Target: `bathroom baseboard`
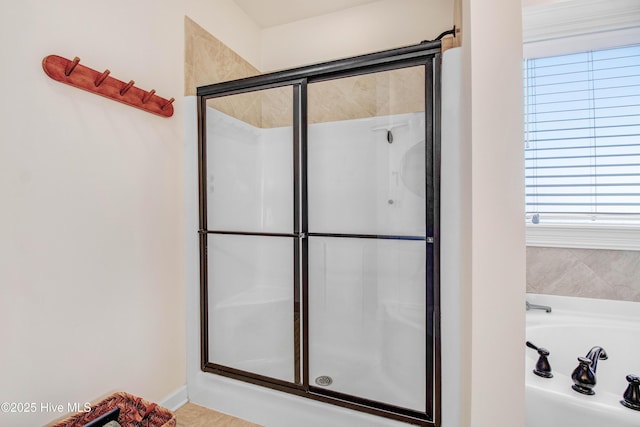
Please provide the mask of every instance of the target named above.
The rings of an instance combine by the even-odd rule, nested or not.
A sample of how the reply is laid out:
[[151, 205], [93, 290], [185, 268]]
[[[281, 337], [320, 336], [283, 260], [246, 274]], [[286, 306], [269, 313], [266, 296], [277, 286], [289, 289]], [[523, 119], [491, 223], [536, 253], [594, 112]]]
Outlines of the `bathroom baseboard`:
[[157, 404], [168, 409], [172, 411], [176, 410], [188, 402], [188, 394], [187, 385], [185, 384], [163, 399]]

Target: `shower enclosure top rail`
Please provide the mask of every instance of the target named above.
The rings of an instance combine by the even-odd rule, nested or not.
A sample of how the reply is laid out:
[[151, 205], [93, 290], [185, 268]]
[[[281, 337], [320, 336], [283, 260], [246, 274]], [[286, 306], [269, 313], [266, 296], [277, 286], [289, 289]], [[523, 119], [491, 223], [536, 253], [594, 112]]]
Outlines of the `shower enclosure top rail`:
[[354, 74], [362, 74], [365, 67], [368, 72], [376, 72], [375, 65], [388, 68], [391, 64], [424, 59], [441, 52], [441, 40], [427, 41], [414, 45], [398, 48], [342, 59], [275, 72], [203, 86], [197, 88], [197, 96], [212, 97], [219, 95], [230, 95], [239, 92], [244, 92], [246, 88], [259, 86], [263, 88], [271, 86], [278, 86], [284, 83], [289, 83], [296, 80], [305, 79], [309, 82], [314, 82], [333, 79], [339, 76]]

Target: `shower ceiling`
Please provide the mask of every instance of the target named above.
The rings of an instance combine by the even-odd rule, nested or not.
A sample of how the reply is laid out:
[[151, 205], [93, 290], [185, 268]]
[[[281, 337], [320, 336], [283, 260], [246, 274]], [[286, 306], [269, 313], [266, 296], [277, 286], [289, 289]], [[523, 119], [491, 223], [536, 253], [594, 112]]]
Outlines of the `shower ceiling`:
[[236, 4], [262, 28], [266, 28], [334, 12], [339, 11], [353, 7], [375, 2], [381, 0], [324, 0], [320, 1], [316, 0], [234, 0]]

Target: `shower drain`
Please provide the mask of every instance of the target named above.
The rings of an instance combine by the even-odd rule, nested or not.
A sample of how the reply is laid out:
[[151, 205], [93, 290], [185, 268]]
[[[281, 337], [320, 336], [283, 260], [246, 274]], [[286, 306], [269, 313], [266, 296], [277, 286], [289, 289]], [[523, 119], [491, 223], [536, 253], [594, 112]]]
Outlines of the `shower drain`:
[[320, 386], [327, 386], [331, 385], [333, 381], [331, 377], [326, 375], [324, 376], [320, 376], [315, 379], [315, 383]]

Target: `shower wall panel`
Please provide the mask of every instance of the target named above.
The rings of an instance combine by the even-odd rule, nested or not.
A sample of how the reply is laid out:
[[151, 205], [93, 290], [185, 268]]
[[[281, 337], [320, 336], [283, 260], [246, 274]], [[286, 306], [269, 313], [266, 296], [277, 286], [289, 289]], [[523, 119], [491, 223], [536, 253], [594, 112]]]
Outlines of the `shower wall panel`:
[[209, 358], [215, 363], [290, 382], [294, 382], [293, 305], [291, 260], [293, 255], [292, 238], [278, 238], [255, 236], [215, 235], [208, 238], [210, 255], [208, 265], [210, 287], [208, 294], [209, 316]]
[[293, 171], [292, 126], [266, 129], [254, 126], [209, 107], [207, 116], [208, 142], [207, 170], [211, 171], [207, 177], [208, 227], [215, 230], [285, 233], [291, 233], [293, 229]]
[[309, 126], [308, 170], [309, 202], [309, 228], [310, 232], [385, 235], [425, 236], [425, 164], [424, 113], [406, 114], [322, 123]]

